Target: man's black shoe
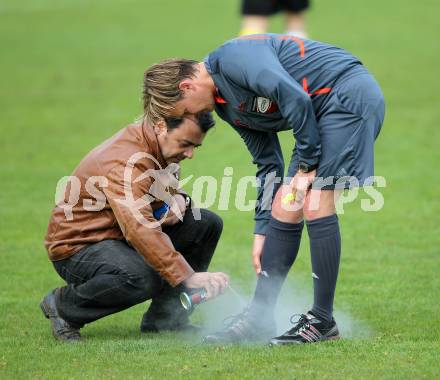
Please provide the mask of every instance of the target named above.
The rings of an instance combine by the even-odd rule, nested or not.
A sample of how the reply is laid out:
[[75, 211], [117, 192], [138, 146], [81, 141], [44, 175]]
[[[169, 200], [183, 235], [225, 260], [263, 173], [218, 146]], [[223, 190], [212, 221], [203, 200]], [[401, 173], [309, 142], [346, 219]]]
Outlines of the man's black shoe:
[[251, 312], [247, 309], [242, 313], [234, 316], [228, 317], [225, 321], [226, 326], [221, 331], [208, 335], [203, 338], [203, 343], [215, 343], [219, 344], [253, 342], [267, 339], [276, 333], [276, 328], [274, 320], [266, 321], [265, 319], [264, 321], [251, 314]]
[[271, 339], [269, 343], [270, 346], [277, 345], [302, 344], [319, 342], [329, 340], [334, 340], [339, 339], [339, 333], [338, 328], [334, 319], [333, 318], [330, 322], [321, 320], [313, 315], [310, 311], [306, 314], [300, 314], [298, 319], [295, 323], [292, 320], [296, 315], [292, 316], [290, 321], [295, 324], [294, 327], [282, 335]]
[[181, 318], [180, 320], [166, 320], [156, 317], [151, 313], [147, 312], [143, 316], [140, 328], [141, 332], [146, 333], [157, 333], [163, 331], [174, 331], [178, 332], [199, 333], [202, 329], [198, 326], [191, 324], [186, 316]]
[[69, 323], [59, 316], [58, 312], [56, 308], [55, 299], [55, 290], [50, 293], [46, 295], [40, 304], [40, 307], [45, 317], [49, 319], [51, 323], [52, 331], [53, 335], [57, 340], [71, 342], [77, 342], [81, 340], [80, 330], [69, 325]]

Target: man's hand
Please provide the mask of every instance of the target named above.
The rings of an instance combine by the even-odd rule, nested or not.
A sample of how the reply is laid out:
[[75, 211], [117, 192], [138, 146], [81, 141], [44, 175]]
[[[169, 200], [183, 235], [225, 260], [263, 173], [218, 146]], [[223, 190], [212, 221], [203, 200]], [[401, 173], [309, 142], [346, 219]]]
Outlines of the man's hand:
[[212, 272], [199, 272], [194, 274], [183, 282], [184, 286], [188, 288], [204, 288], [207, 292], [207, 299], [211, 299], [215, 297], [224, 292], [229, 285], [229, 277], [227, 274], [220, 272], [210, 273]]
[[[170, 208], [166, 217], [162, 224], [165, 225], [172, 225], [176, 224], [181, 221], [172, 210], [171, 208]], [[177, 194], [173, 196], [173, 198], [176, 202], [179, 209], [182, 217], [185, 215], [186, 209], [186, 205], [185, 198], [181, 195]]]
[[290, 183], [291, 189], [295, 202], [303, 205], [307, 192], [316, 176], [316, 170], [311, 171], [307, 173], [303, 173], [300, 169], [292, 179]]
[[254, 239], [252, 251], [252, 263], [255, 271], [257, 275], [259, 275], [261, 271], [261, 258], [264, 244], [265, 240], [265, 235], [255, 234]]

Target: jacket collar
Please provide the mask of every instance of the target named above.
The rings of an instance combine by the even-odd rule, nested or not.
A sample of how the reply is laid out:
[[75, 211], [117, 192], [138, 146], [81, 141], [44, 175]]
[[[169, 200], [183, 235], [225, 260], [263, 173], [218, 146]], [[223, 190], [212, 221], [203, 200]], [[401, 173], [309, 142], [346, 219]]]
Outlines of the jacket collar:
[[154, 157], [156, 157], [160, 164], [162, 169], [166, 168], [167, 164], [164, 158], [160, 149], [156, 134], [155, 133], [152, 126], [151, 126], [145, 121], [143, 121], [141, 127], [143, 135], [149, 147], [150, 147], [151, 153]]
[[227, 104], [227, 102], [221, 95], [217, 87], [216, 87], [215, 91], [214, 96], [215, 103], [220, 104]]

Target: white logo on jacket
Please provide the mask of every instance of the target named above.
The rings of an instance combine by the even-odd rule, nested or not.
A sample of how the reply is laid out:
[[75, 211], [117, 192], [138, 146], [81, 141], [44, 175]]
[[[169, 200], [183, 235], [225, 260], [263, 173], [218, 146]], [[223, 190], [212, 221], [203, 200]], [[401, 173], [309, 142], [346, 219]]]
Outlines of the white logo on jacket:
[[257, 97], [257, 111], [262, 113], [266, 113], [268, 111], [272, 104], [272, 100], [262, 97]]

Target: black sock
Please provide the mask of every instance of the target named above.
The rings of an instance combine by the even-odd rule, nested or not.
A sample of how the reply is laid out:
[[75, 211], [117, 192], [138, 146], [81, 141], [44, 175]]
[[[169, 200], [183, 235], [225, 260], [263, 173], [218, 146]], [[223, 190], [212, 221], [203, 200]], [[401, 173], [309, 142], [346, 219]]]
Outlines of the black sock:
[[264, 317], [273, 318], [273, 313], [280, 290], [285, 279], [290, 269], [296, 258], [300, 246], [301, 234], [304, 223], [302, 222], [294, 224], [282, 222], [277, 220], [272, 217], [267, 228], [265, 241], [263, 249], [261, 266], [262, 270], [257, 282], [256, 288], [250, 310], [255, 315], [259, 317]]
[[313, 282], [314, 286], [314, 302], [312, 312], [316, 317], [329, 321], [332, 319], [333, 309], [333, 303], [338, 273], [341, 250], [341, 241], [338, 218], [336, 214], [307, 222], [307, 227], [310, 240], [310, 244]]

